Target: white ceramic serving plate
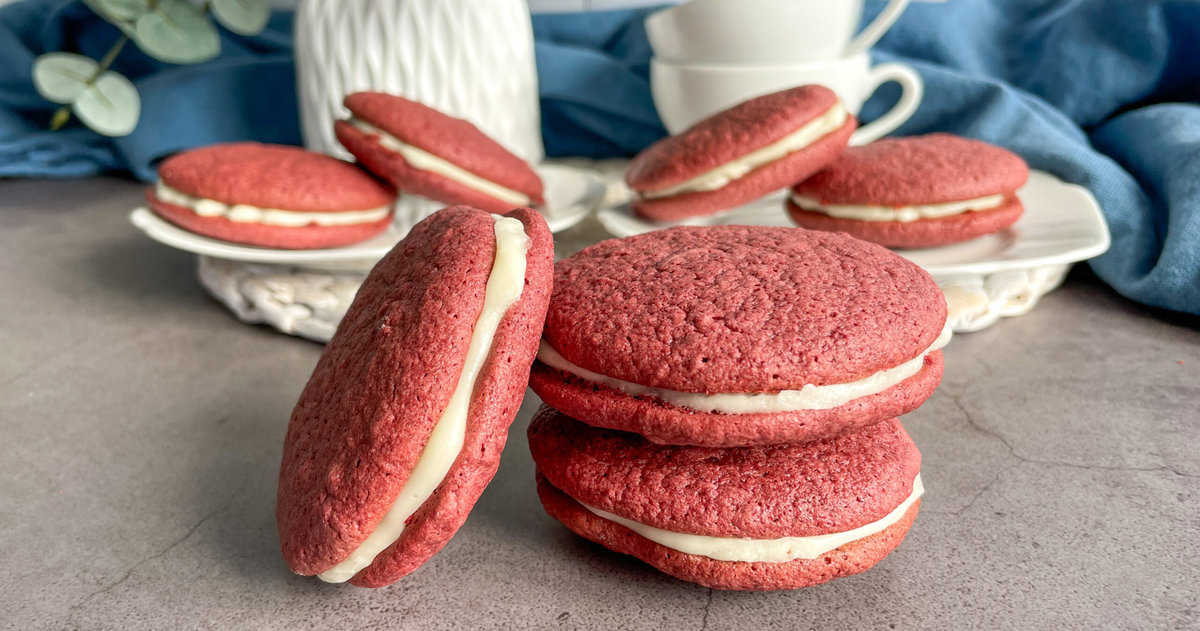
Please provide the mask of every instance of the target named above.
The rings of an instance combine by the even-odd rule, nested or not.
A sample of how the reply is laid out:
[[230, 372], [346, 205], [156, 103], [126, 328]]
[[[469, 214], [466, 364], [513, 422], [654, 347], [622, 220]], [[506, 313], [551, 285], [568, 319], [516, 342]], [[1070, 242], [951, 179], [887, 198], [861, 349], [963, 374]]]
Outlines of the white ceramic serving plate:
[[[368, 269], [403, 237], [404, 233], [392, 227], [372, 239], [346, 247], [316, 250], [290, 250], [261, 248], [231, 243], [195, 234], [162, 219], [145, 207], [132, 210], [130, 221], [151, 238], [172, 247], [205, 256], [242, 262], [275, 264], [318, 269]], [[579, 223], [603, 200], [606, 190], [603, 181], [596, 175], [579, 169], [555, 165], [543, 165], [536, 168], [545, 185], [545, 195], [548, 210], [544, 214], [552, 232], [559, 232]]]
[[[975, 331], [989, 326], [999, 318], [1023, 314], [1033, 307], [1039, 297], [1058, 286], [1072, 263], [1092, 258], [1106, 251], [1111, 243], [1108, 228], [1095, 198], [1085, 188], [1064, 182], [1047, 172], [1033, 171], [1028, 182], [1018, 193], [1026, 209], [1020, 220], [1007, 230], [967, 242], [936, 248], [897, 251], [929, 271], [943, 288], [951, 305], [951, 320], [956, 332]], [[783, 208], [784, 193], [777, 193], [747, 205], [717, 215], [690, 219], [679, 223], [686, 225], [748, 225], [793, 226]], [[608, 231], [617, 236], [630, 236], [678, 224], [649, 222], [633, 215], [628, 205], [598, 211], [597, 218]]]

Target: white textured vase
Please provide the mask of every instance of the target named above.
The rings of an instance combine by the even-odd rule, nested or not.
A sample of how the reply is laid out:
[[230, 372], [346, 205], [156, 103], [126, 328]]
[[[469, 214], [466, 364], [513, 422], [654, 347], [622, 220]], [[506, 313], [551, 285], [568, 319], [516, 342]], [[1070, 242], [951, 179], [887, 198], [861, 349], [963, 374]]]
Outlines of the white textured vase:
[[[456, 117], [465, 118], [520, 157], [536, 165], [543, 157], [536, 72], [530, 16], [525, 0], [302, 0], [295, 16], [295, 57], [301, 125], [306, 147], [349, 160], [350, 156], [334, 137], [332, 122], [349, 114], [341, 104], [345, 94], [367, 90], [389, 92], [412, 99]], [[406, 229], [440, 205], [414, 196], [403, 196], [397, 206], [396, 225]]]

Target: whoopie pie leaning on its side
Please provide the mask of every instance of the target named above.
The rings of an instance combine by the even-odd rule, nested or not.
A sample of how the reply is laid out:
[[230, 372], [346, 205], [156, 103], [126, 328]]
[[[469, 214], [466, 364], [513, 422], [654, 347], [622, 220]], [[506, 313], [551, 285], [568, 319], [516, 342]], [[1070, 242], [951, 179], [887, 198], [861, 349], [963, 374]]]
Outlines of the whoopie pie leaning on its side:
[[656, 142], [634, 158], [626, 172], [626, 183], [637, 195], [631, 206], [635, 213], [650, 220], [671, 221], [715, 213], [744, 204], [802, 180], [834, 160], [845, 148], [857, 123], [832, 90], [818, 85], [806, 85], [754, 98], [707, 117], [679, 134]]
[[448, 204], [466, 204], [491, 212], [504, 212], [515, 207], [543, 206], [543, 182], [530, 166], [466, 120], [455, 118], [422, 104], [399, 96], [376, 92], [358, 92], [345, 97], [344, 104], [351, 113], [351, 118], [335, 122], [335, 132], [339, 141], [367, 168], [390, 182], [399, 190]]
[[463, 206], [446, 208], [421, 221], [369, 274], [325, 350], [292, 413], [284, 443], [277, 498], [277, 523], [284, 559], [295, 573], [368, 587], [386, 586], [411, 572], [440, 550], [460, 527], [497, 468], [508, 430], [522, 401], [552, 286], [553, 239], [543, 217], [529, 209], [516, 209], [502, 216]]

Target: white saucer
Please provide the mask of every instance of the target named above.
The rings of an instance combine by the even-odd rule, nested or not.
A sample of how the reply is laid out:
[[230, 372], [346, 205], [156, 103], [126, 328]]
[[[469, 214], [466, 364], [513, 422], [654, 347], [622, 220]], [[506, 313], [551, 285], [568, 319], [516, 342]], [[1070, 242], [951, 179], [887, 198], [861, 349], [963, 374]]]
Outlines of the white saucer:
[[[145, 207], [133, 209], [129, 217], [131, 222], [151, 238], [168, 246], [206, 256], [229, 260], [325, 269], [368, 269], [405, 235], [393, 226], [369, 240], [346, 247], [315, 250], [290, 250], [261, 248], [227, 242], [195, 234], [164, 220]], [[557, 232], [568, 229], [583, 220], [604, 198], [606, 190], [603, 181], [597, 176], [584, 170], [556, 165], [543, 165], [536, 168], [544, 183], [547, 206], [543, 213], [551, 230]]]
[[[1082, 187], [1064, 182], [1046, 172], [1032, 171], [1028, 183], [1017, 192], [1025, 208], [1023, 215], [1012, 227], [1001, 232], [958, 244], [929, 249], [899, 250], [899, 254], [920, 265], [932, 274], [946, 292], [951, 304], [951, 318], [956, 331], [973, 331], [989, 326], [999, 318], [1027, 312], [1041, 295], [1053, 289], [1060, 283], [1070, 264], [1103, 254], [1110, 246], [1110, 235], [1097, 201], [1091, 193]], [[625, 237], [675, 225], [746, 225], [793, 226], [783, 207], [784, 191], [714, 216], [694, 218], [678, 223], [654, 223], [635, 216], [628, 205], [600, 210], [596, 218], [612, 235]]]

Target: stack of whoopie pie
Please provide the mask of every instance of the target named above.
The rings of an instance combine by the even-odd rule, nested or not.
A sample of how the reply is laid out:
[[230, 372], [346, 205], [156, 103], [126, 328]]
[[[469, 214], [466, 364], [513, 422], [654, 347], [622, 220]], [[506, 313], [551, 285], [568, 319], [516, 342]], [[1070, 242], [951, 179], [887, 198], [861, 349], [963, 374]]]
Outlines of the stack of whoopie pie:
[[530, 448], [537, 467], [538, 493], [547, 512], [578, 534], [611, 549], [634, 556], [675, 577], [716, 588], [758, 590], [800, 588], [869, 569], [899, 544], [916, 516], [922, 493], [919, 452], [896, 417], [917, 408], [936, 388], [942, 373], [941, 347], [949, 340], [944, 296], [927, 272], [884, 248], [841, 234], [786, 228], [725, 226], [674, 228], [596, 244], [556, 264], [553, 293], [530, 384], [546, 404], [529, 427]]
[[[365, 92], [346, 98], [353, 118], [338, 123], [338, 136], [363, 164], [400, 189], [473, 205], [446, 208], [421, 222], [371, 271], [322, 357], [290, 417], [279, 478], [277, 520], [284, 558], [296, 573], [364, 586], [384, 586], [417, 569], [455, 535], [494, 472], [527, 382], [545, 403], [528, 428], [540, 500], [548, 513], [584, 538], [640, 559], [673, 576], [718, 589], [764, 590], [801, 588], [870, 569], [900, 544], [916, 517], [923, 492], [920, 453], [898, 418], [920, 406], [939, 385], [949, 333], [945, 298], [928, 273], [880, 245], [923, 246], [977, 236], [1007, 226], [1022, 213], [1015, 193], [1029, 173], [1020, 158], [991, 145], [946, 135], [887, 140], [847, 150], [855, 122], [828, 89], [808, 86], [751, 99], [650, 148], [631, 165], [628, 182], [640, 193], [634, 210], [649, 218], [672, 219], [718, 211], [792, 185], [788, 209], [796, 222], [831, 231], [749, 226], [679, 227], [598, 243], [554, 265], [553, 240], [542, 216], [524, 206], [541, 203], [541, 184], [533, 170], [467, 124], [402, 98]], [[169, 164], [157, 195], [164, 213], [253, 214], [227, 200], [264, 207], [262, 217], [286, 207], [323, 218], [320, 228], [341, 227], [388, 198], [389, 190], [344, 162], [254, 145], [194, 153]], [[346, 181], [335, 203], [300, 184], [286, 201], [228, 175], [230, 170], [283, 177], [276, 162], [312, 176]], [[289, 225], [260, 228], [257, 237], [312, 243], [344, 235]], [[214, 184], [206, 172], [232, 163], [223, 171], [237, 195]]]

